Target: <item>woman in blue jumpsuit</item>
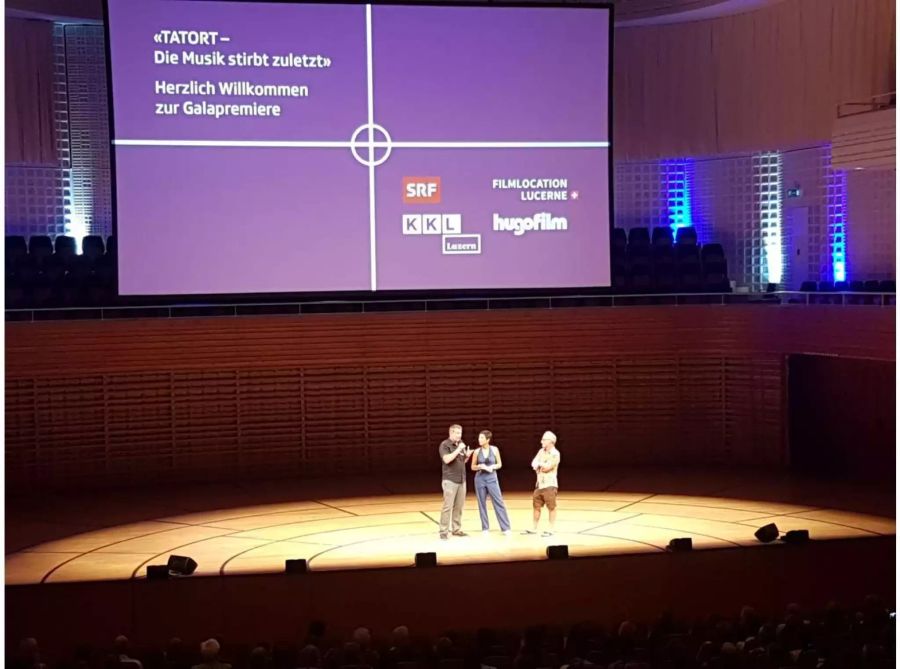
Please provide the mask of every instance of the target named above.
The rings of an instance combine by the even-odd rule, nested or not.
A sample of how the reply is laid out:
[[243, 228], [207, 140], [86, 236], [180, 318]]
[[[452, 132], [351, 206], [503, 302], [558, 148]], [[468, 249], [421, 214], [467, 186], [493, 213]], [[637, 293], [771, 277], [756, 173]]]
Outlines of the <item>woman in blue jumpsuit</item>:
[[489, 532], [489, 521], [486, 504], [488, 495], [490, 496], [500, 527], [504, 534], [509, 535], [511, 531], [507, 510], [502, 496], [496, 471], [500, 469], [502, 464], [498, 447], [490, 444], [492, 433], [488, 430], [482, 430], [478, 438], [480, 447], [475, 453], [471, 461], [471, 467], [475, 473], [475, 488], [483, 533]]

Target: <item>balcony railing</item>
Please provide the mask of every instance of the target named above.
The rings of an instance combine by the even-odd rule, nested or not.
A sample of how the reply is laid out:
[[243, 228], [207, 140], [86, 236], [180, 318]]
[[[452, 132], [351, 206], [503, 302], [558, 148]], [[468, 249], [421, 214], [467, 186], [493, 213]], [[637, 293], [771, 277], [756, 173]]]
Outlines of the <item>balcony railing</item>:
[[138, 318], [231, 317], [269, 315], [300, 315], [348, 313], [429, 312], [459, 310], [493, 310], [527, 308], [619, 308], [639, 306], [675, 307], [693, 305], [727, 306], [732, 305], [766, 305], [775, 307], [810, 306], [854, 307], [895, 307], [896, 293], [866, 292], [815, 292], [779, 291], [765, 293], [714, 293], [591, 295], [577, 295], [479, 298], [475, 297], [423, 299], [287, 302], [270, 302], [231, 304], [190, 304], [28, 309], [11, 309], [6, 311], [6, 322], [33, 322], [63, 320], [116, 320]]

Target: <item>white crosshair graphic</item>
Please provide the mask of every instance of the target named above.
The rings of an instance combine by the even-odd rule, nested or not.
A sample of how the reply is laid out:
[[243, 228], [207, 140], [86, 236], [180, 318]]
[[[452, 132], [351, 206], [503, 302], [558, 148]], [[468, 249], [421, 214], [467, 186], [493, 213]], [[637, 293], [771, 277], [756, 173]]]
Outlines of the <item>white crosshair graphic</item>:
[[[362, 125], [354, 131], [350, 141], [351, 150], [355, 159], [362, 164], [369, 167], [374, 167], [380, 165], [386, 161], [390, 155], [393, 147], [391, 137], [385, 128], [377, 124], [371, 123]], [[375, 157], [377, 148], [385, 148], [384, 154], [379, 158]], [[368, 134], [367, 141], [360, 142], [359, 138], [362, 133]], [[359, 152], [360, 147], [368, 152], [362, 157]], [[384, 140], [374, 139], [377, 134], [383, 135]]]

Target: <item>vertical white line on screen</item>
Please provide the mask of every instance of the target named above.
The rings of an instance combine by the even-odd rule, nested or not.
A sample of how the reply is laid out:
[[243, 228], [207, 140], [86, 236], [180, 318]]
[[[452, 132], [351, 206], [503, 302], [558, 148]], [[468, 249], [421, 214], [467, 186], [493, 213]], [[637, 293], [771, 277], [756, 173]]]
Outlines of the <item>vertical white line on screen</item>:
[[369, 202], [370, 250], [370, 287], [372, 291], [376, 290], [377, 267], [376, 252], [375, 195], [375, 157], [374, 136], [374, 99], [373, 76], [372, 39], [372, 5], [366, 4], [366, 11], [367, 75], [368, 105], [368, 136]]

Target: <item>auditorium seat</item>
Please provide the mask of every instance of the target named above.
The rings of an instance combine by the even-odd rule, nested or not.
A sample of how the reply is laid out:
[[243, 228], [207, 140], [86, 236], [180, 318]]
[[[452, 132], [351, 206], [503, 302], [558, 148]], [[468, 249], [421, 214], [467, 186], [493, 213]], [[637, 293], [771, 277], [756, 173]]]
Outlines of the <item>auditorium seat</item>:
[[880, 292], [880, 282], [877, 280], [867, 280], [864, 284], [864, 290], [867, 292]]
[[63, 295], [62, 300], [65, 306], [87, 306], [90, 302], [88, 291], [89, 283], [94, 274], [94, 267], [90, 258], [82, 254], [77, 255], [70, 259], [67, 265], [67, 270], [62, 282]]
[[880, 283], [880, 290], [883, 294], [884, 305], [896, 305], [896, 288], [894, 280], [882, 280]]
[[685, 226], [677, 229], [675, 238], [676, 244], [682, 245], [697, 245], [697, 238], [696, 229], [692, 226]]
[[693, 262], [700, 263], [700, 249], [696, 244], [692, 245], [687, 243], [681, 244], [679, 243], [674, 246], [676, 262], [680, 264], [683, 262]]
[[[88, 295], [87, 302], [94, 306], [111, 306], [116, 302], [115, 287], [115, 276], [117, 244], [115, 236], [109, 236], [106, 241], [104, 254], [93, 262], [91, 275], [86, 281], [85, 289]], [[91, 243], [96, 246], [96, 242]]]
[[5, 261], [7, 269], [11, 266], [19, 262], [27, 255], [28, 251], [27, 245], [24, 236], [14, 235], [16, 236], [6, 236], [5, 247]]
[[653, 279], [652, 266], [649, 253], [647, 249], [634, 251], [635, 255], [629, 259], [628, 268], [628, 291], [636, 293], [647, 293], [653, 290]]
[[62, 293], [61, 278], [64, 274], [58, 271], [58, 262], [56, 267], [47, 268], [48, 263], [46, 263], [37, 266], [37, 270], [32, 282], [31, 293], [31, 306], [35, 308], [47, 308], [56, 306], [60, 306]]
[[629, 245], [650, 246], [650, 234], [648, 228], [644, 227], [633, 227], [628, 232], [628, 241]]
[[703, 292], [731, 292], [727, 268], [727, 264], [722, 246], [716, 243], [704, 245], [701, 250], [701, 260], [703, 275]]
[[704, 263], [711, 262], [725, 262], [725, 257], [724, 250], [721, 244], [717, 243], [710, 243], [703, 245], [701, 251], [701, 259]]
[[662, 246], [667, 246], [671, 247], [673, 244], [673, 235], [671, 227], [667, 226], [653, 227], [651, 244], [655, 248]]
[[810, 303], [819, 304], [841, 304], [841, 297], [830, 293], [834, 293], [834, 284], [830, 281], [819, 281], [817, 285], [816, 291], [818, 295], [810, 299]]
[[627, 289], [628, 267], [624, 256], [613, 256], [611, 263], [611, 276], [613, 289], [617, 292], [623, 292]]
[[628, 243], [626, 256], [627, 264], [627, 291], [633, 293], [650, 293], [653, 289], [653, 274], [651, 254], [649, 229], [645, 227], [633, 227], [628, 232]]
[[855, 292], [863, 292], [865, 288], [864, 282], [859, 280], [855, 280], [850, 282], [850, 291]]
[[697, 292], [703, 289], [703, 271], [699, 256], [694, 246], [695, 255], [685, 255], [677, 260], [677, 272], [678, 290], [681, 292]]
[[84, 285], [85, 297], [85, 303], [94, 306], [111, 306], [115, 304], [115, 293], [113, 284], [111, 280], [105, 280], [93, 272], [86, 280]]
[[800, 290], [802, 292], [817, 292], [817, 285], [815, 281], [804, 281], [801, 283]]
[[57, 235], [54, 241], [54, 252], [56, 257], [62, 260], [66, 264], [70, 262], [72, 258], [77, 255], [77, 250], [76, 241], [73, 237], [66, 235]]
[[98, 235], [88, 235], [83, 238], [82, 245], [82, 253], [91, 263], [95, 263], [98, 259], [104, 255], [105, 251], [104, 243], [102, 237]]
[[53, 255], [53, 245], [49, 236], [45, 235], [34, 235], [29, 238], [28, 246], [29, 254], [32, 257], [40, 264], [47, 258]]
[[613, 257], [620, 257], [624, 258], [626, 254], [627, 244], [627, 235], [625, 229], [617, 227], [613, 229], [612, 240], [611, 253]]
[[68, 271], [59, 283], [59, 291], [60, 289], [59, 301], [60, 305], [66, 307], [74, 307], [87, 306], [88, 302], [88, 296], [86, 290], [86, 277], [80, 276]]
[[697, 243], [696, 230], [692, 227], [683, 227], [677, 229], [676, 234], [675, 249], [676, 261], [679, 265], [683, 262], [700, 262], [699, 247]]
[[849, 285], [847, 281], [837, 281], [834, 285], [835, 291], [840, 292], [845, 292], [849, 290]]
[[629, 261], [630, 262], [641, 259], [645, 259], [649, 262], [651, 251], [651, 247], [647, 244], [640, 243], [634, 244], [629, 243], [627, 250], [626, 256]]
[[52, 282], [60, 279], [63, 277], [67, 270], [65, 258], [54, 254], [53, 255], [46, 257], [41, 265], [41, 270]]
[[25, 308], [30, 305], [34, 280], [37, 273], [34, 259], [26, 254], [14, 263], [7, 262], [5, 268], [5, 289], [6, 307], [14, 309]]
[[674, 292], [677, 288], [677, 278], [675, 257], [674, 252], [671, 246], [654, 246], [652, 257], [652, 268], [654, 287], [654, 291], [660, 293], [665, 293]]

